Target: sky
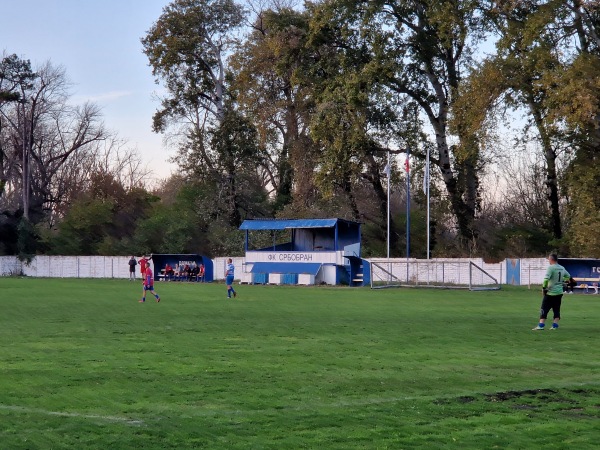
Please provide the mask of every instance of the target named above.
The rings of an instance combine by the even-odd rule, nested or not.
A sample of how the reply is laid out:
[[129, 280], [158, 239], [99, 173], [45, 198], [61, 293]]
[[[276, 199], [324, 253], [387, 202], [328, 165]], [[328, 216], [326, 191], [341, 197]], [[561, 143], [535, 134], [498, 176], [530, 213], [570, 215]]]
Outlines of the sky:
[[81, 104], [87, 101], [92, 101], [101, 107], [106, 127], [128, 142], [128, 146], [137, 150], [147, 168], [153, 172], [152, 180], [167, 178], [177, 167], [167, 161], [174, 151], [163, 146], [161, 135], [151, 132], [152, 116], [160, 103], [152, 95], [160, 90], [160, 86], [155, 84], [147, 58], [142, 52], [141, 39], [159, 17], [169, 0], [0, 0], [0, 53], [15, 54], [20, 58], [30, 60], [34, 68], [49, 60], [55, 65], [64, 67], [68, 78], [72, 83], [72, 101]]

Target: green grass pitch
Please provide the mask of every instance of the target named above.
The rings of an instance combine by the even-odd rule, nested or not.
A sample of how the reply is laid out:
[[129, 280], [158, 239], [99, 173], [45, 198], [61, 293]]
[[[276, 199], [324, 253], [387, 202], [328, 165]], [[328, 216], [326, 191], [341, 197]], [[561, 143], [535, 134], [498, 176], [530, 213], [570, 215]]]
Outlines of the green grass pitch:
[[365, 288], [236, 286], [239, 298], [228, 300], [224, 284], [156, 283], [161, 303], [148, 296], [145, 304], [138, 303], [142, 291], [140, 281], [0, 278], [0, 449], [451, 449], [532, 448], [597, 449], [600, 439], [600, 295], [565, 295], [561, 328], [557, 331], [533, 332], [540, 304], [540, 291], [509, 287], [497, 292], [413, 289], [372, 290]]

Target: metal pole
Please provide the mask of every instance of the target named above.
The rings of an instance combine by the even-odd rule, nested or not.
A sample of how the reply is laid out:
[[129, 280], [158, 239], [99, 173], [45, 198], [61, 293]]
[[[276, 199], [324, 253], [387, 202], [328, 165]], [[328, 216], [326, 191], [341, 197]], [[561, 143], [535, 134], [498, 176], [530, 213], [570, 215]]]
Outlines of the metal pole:
[[406, 244], [407, 274], [407, 283], [409, 278], [409, 268], [410, 246], [410, 165], [409, 160], [410, 154], [410, 150], [411, 149], [407, 148], [406, 153], [406, 160], [405, 164], [407, 181], [407, 199], [406, 203], [407, 207], [406, 212], [407, 215], [406, 220]]
[[27, 135], [26, 124], [26, 98], [21, 101], [22, 105], [23, 118], [22, 128], [23, 126], [22, 135], [22, 190], [23, 212], [23, 218], [28, 221], [29, 219], [29, 161], [26, 140]]
[[430, 191], [430, 160], [429, 162], [430, 156], [430, 150], [428, 145], [427, 147], [426, 161], [425, 172], [425, 178], [426, 176], [425, 184], [427, 208], [427, 215], [426, 219], [427, 223], [427, 246], [426, 250], [427, 254], [426, 259], [429, 260], [430, 258]]
[[387, 250], [388, 274], [388, 283], [392, 282], [391, 281], [391, 274], [390, 251], [390, 198], [390, 177], [391, 173], [390, 156], [390, 152], [388, 148], [387, 157], [387, 164], [386, 168], [387, 182], [387, 234], [386, 238]]
[[427, 239], [426, 248], [427, 270], [427, 284], [431, 283], [429, 274], [430, 258], [430, 149], [427, 145], [426, 159], [424, 179], [424, 187], [426, 198], [426, 235]]
[[387, 182], [387, 258], [389, 261], [390, 255], [390, 175], [391, 171], [390, 164], [390, 153], [388, 149], [387, 156], [387, 164], [386, 168]]

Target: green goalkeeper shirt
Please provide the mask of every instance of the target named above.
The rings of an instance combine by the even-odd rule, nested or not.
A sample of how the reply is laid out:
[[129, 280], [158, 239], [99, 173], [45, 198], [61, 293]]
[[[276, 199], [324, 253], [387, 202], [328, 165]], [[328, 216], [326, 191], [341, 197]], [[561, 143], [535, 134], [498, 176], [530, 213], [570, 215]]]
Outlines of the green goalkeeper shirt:
[[552, 264], [548, 266], [544, 279], [543, 284], [543, 288], [548, 289], [548, 295], [563, 295], [563, 286], [564, 280], [568, 280], [570, 278], [570, 274], [565, 270], [565, 268], [558, 264]]

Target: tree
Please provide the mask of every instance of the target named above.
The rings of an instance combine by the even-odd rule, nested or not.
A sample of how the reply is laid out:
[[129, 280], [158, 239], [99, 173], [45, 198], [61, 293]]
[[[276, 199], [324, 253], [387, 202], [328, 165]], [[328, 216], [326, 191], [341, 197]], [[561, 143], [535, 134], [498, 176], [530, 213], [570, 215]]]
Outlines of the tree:
[[[368, 57], [360, 66], [363, 71], [371, 74], [375, 81], [388, 89], [391, 94], [389, 101], [392, 105], [400, 98], [408, 99], [418, 105], [421, 113], [427, 118], [435, 136], [436, 151], [431, 160], [439, 169], [451, 203], [460, 238], [466, 243], [476, 239], [475, 219], [480, 189], [478, 172], [482, 166], [479, 144], [475, 138], [456, 129], [456, 145], [450, 145], [451, 134], [448, 126], [454, 100], [468, 66], [473, 45], [479, 35], [479, 19], [473, 1], [435, 1], [431, 0], [409, 1], [353, 1], [339, 0], [325, 3], [326, 13], [314, 17], [322, 22], [321, 27], [335, 31], [343, 30], [354, 39], [341, 39], [336, 45], [344, 49], [353, 48], [357, 51], [361, 49]], [[356, 44], [363, 47], [352, 47]]]
[[313, 61], [313, 55], [306, 45], [309, 16], [308, 12], [299, 12], [286, 7], [258, 11], [253, 28], [245, 42], [239, 46], [232, 59], [234, 75], [232, 87], [236, 90], [236, 100], [242, 109], [255, 124], [259, 133], [261, 146], [265, 148], [267, 157], [263, 168], [266, 180], [273, 189], [275, 209], [280, 210], [292, 202], [294, 209], [306, 209], [315, 199], [313, 174], [316, 161], [317, 148], [310, 135], [309, 123], [314, 101], [311, 88], [302, 75]]
[[[68, 84], [64, 70], [49, 63], [40, 66], [34, 74], [29, 71], [27, 62], [20, 65], [11, 59], [11, 67], [17, 67], [18, 76], [13, 77], [13, 90], [18, 92], [20, 101], [0, 108], [0, 146], [2, 153], [3, 196], [0, 200], [7, 227], [17, 227], [17, 221], [23, 220], [35, 225], [47, 218], [49, 212], [65, 200], [68, 190], [60, 189], [65, 186], [60, 183], [64, 170], [75, 159], [81, 162], [96, 143], [106, 138], [106, 132], [100, 119], [99, 109], [93, 105], [73, 106], [68, 103]], [[23, 230], [34, 229], [28, 225], [19, 228]], [[21, 239], [22, 242], [29, 242], [33, 239]]]
[[230, 0], [176, 0], [165, 8], [162, 15], [142, 40], [145, 53], [148, 57], [155, 76], [165, 84], [168, 93], [162, 102], [162, 108], [154, 115], [154, 130], [160, 132], [164, 131], [172, 125], [180, 124], [179, 152], [175, 159], [187, 176], [196, 181], [211, 182], [223, 187], [222, 192], [228, 197], [223, 203], [229, 207], [229, 223], [233, 226], [240, 224], [240, 210], [243, 206], [237, 202], [242, 198], [237, 187], [238, 173], [243, 164], [252, 163], [256, 171], [256, 145], [248, 140], [255, 137], [241, 114], [237, 113], [226, 78], [227, 68], [226, 58], [235, 41], [235, 34], [242, 23], [244, 12], [241, 6]]
[[[22, 87], [31, 87], [31, 84], [36, 75], [32, 72], [30, 60], [21, 60], [15, 54], [6, 56], [5, 54], [0, 62], [0, 110], [6, 107], [14, 108], [14, 102], [22, 100], [21, 95]], [[13, 148], [3, 139], [0, 142], [0, 197], [1, 199], [5, 191], [5, 187], [16, 167], [16, 163], [18, 159], [15, 153], [17, 149]], [[0, 113], [0, 135], [2, 135], [8, 124], [2, 113]]]
[[202, 122], [201, 116], [208, 114], [219, 123], [224, 117], [224, 105], [226, 64], [225, 58], [234, 42], [234, 34], [244, 18], [243, 9], [232, 0], [176, 0], [164, 8], [160, 17], [142, 40], [144, 52], [148, 58], [154, 76], [165, 84], [167, 95], [162, 101], [162, 107], [154, 116], [154, 131], [164, 131], [171, 121], [177, 122], [182, 119], [198, 125]]
[[557, 161], [561, 148], [562, 138], [560, 128], [551, 120], [548, 102], [548, 87], [543, 78], [559, 66], [560, 62], [555, 53], [554, 38], [542, 32], [544, 28], [538, 28], [541, 18], [544, 23], [553, 15], [548, 15], [548, 9], [536, 6], [531, 3], [523, 3], [518, 5], [497, 7], [488, 14], [500, 36], [497, 46], [497, 53], [482, 65], [477, 84], [484, 87], [483, 92], [489, 91], [485, 86], [492, 86], [491, 90], [497, 94], [506, 93], [505, 101], [512, 107], [523, 107], [528, 110], [530, 121], [537, 131], [537, 139], [543, 151], [546, 164], [546, 191], [550, 209], [549, 220], [546, 226], [558, 240], [562, 237]]
[[[52, 233], [48, 231], [56, 227], [78, 200], [82, 209], [80, 194], [86, 192], [94, 182], [94, 177], [112, 177], [118, 183], [132, 189], [139, 186], [145, 172], [134, 150], [124, 148], [126, 144], [104, 128], [99, 108], [95, 104], [72, 105], [69, 101], [69, 84], [64, 69], [48, 62], [39, 66], [34, 73], [30, 70], [28, 61], [24, 62], [14, 58], [8, 58], [0, 65], [3, 69], [2, 88], [11, 80], [10, 89], [18, 94], [20, 101], [0, 104], [0, 172], [3, 188], [0, 197], [0, 226], [2, 230], [0, 241], [7, 253], [29, 254], [42, 250], [36, 243], [51, 247]], [[93, 217], [100, 209], [91, 207]], [[68, 245], [78, 246], [82, 243], [72, 242]], [[113, 217], [112, 226], [120, 220]]]
[[[585, 180], [591, 182], [594, 178], [582, 177], [578, 170], [595, 167], [595, 158], [600, 142], [600, 83], [597, 76], [600, 65], [598, 38], [599, 20], [597, 3], [577, 0], [563, 1], [550, 0], [523, 2], [482, 2], [486, 12], [486, 18], [498, 34], [497, 53], [482, 64], [471, 79], [471, 83], [481, 88], [466, 95], [471, 112], [479, 107], [473, 98], [483, 99], [482, 92], [490, 94], [490, 99], [504, 94], [506, 104], [515, 108], [522, 107], [528, 111], [529, 121], [537, 131], [537, 140], [543, 150], [545, 165], [545, 190], [550, 209], [545, 227], [551, 231], [556, 243], [563, 237], [565, 223], [569, 224], [568, 238], [573, 241], [582, 220], [567, 220], [562, 212], [567, 198], [566, 187], [578, 185], [576, 189], [570, 189], [572, 217], [581, 217], [582, 209], [587, 211], [583, 216], [595, 216], [595, 203], [584, 192], [579, 183]], [[574, 162], [567, 174], [568, 184], [561, 185], [560, 158], [565, 155]], [[581, 236], [575, 240], [581, 243]]]
[[112, 174], [104, 172], [95, 172], [90, 174], [86, 187], [75, 196], [70, 207], [56, 226], [57, 231], [45, 229], [41, 231], [48, 252], [54, 254], [76, 255], [81, 254], [100, 255], [123, 254], [134, 254], [139, 252], [137, 230], [138, 223], [151, 215], [153, 205], [158, 201], [158, 197], [139, 187], [126, 188]]

